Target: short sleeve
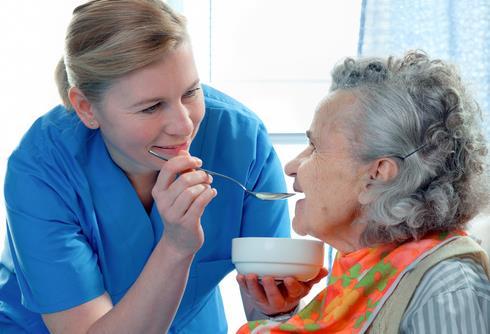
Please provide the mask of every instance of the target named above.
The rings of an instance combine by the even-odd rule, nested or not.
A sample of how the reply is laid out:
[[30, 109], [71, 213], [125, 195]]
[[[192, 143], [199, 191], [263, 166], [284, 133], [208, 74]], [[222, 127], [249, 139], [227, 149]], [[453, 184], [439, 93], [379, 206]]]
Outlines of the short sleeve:
[[71, 308], [93, 299], [104, 292], [103, 280], [97, 262], [97, 257], [80, 225], [81, 216], [79, 207], [83, 201], [77, 192], [68, 172], [76, 168], [67, 157], [58, 157], [49, 164], [44, 162], [42, 157], [37, 157], [22, 151], [15, 151], [9, 161], [5, 183], [5, 197], [8, 225], [7, 229], [9, 244], [16, 275], [22, 295], [22, 303], [29, 310], [39, 313], [51, 313]]

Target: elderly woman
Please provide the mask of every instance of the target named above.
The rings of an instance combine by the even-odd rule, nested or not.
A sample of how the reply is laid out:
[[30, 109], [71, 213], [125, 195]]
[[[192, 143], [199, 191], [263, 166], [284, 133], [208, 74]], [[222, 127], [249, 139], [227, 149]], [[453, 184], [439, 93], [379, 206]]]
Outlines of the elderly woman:
[[[326, 288], [301, 311], [284, 323], [272, 320], [251, 322], [241, 328], [239, 333], [299, 333], [315, 331], [325, 333], [490, 333], [490, 274], [487, 254], [464, 232], [466, 224], [487, 204], [489, 194], [485, 160], [487, 151], [481, 130], [480, 109], [467, 93], [455, 69], [442, 61], [429, 59], [423, 52], [410, 52], [401, 59], [348, 59], [334, 69], [330, 93], [320, 104], [307, 134], [310, 145], [285, 167], [286, 173], [295, 178], [294, 189], [306, 196], [297, 202], [293, 226], [298, 233], [316, 237], [338, 250]], [[255, 275], [239, 275], [238, 280], [243, 290], [252, 295], [260, 293]]]

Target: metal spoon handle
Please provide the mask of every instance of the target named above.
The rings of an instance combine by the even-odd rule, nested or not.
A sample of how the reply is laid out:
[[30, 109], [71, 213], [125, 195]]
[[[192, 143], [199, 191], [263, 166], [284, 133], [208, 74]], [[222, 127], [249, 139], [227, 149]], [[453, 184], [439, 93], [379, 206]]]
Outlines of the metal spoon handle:
[[[228, 180], [233, 182], [237, 185], [241, 187], [245, 192], [259, 199], [264, 200], [275, 200], [284, 199], [295, 195], [295, 193], [279, 193], [261, 192], [257, 192], [249, 190], [241, 183], [235, 179], [226, 175], [212, 171], [202, 168], [196, 168], [197, 170], [201, 170], [211, 175], [216, 176], [222, 177]], [[168, 159], [162, 156], [150, 149], [149, 148], [148, 153], [164, 161], [168, 161]]]
[[226, 175], [215, 172], [202, 168], [197, 168], [197, 170], [200, 170], [205, 172], [209, 174], [214, 176], [218, 176], [226, 179], [233, 182], [242, 188], [243, 190], [248, 191], [245, 186], [238, 181], [233, 178]]
[[[216, 176], [222, 177], [237, 184], [239, 186], [244, 190], [247, 191], [247, 189], [238, 181], [226, 175], [222, 174], [212, 171], [208, 170], [204, 168], [197, 168], [195, 169], [200, 170], [205, 172], [211, 175]], [[168, 161], [169, 159], [165, 157], [158, 154], [152, 150], [151, 149], [147, 152], [154, 156], [160, 158], [161, 160]]]

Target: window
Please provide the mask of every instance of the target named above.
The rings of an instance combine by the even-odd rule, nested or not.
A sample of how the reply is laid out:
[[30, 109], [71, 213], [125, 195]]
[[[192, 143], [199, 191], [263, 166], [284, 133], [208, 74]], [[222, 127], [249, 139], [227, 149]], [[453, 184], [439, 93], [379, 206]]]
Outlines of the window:
[[271, 134], [288, 133], [303, 133], [308, 127], [317, 103], [328, 92], [330, 71], [337, 61], [346, 56], [356, 56], [359, 29], [360, 5], [359, 0], [334, 1], [312, 0], [304, 2], [273, 0], [264, 1], [258, 0], [236, 1], [222, 0], [181, 0], [176, 7], [188, 18], [189, 29], [202, 79], [236, 98], [246, 104], [262, 118]]

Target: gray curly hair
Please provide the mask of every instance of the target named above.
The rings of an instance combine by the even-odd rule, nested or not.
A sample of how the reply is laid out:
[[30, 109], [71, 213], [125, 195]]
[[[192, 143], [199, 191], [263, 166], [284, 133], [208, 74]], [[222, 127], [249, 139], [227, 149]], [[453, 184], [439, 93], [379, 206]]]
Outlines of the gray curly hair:
[[366, 163], [381, 157], [392, 157], [399, 166], [399, 173], [391, 182], [373, 184], [371, 190], [375, 200], [363, 208], [367, 225], [361, 239], [365, 245], [419, 239], [429, 232], [438, 231], [443, 232], [461, 228], [487, 205], [489, 196], [487, 159], [487, 148], [480, 124], [482, 116], [478, 105], [468, 94], [455, 67], [440, 60], [431, 60], [423, 51], [410, 51], [400, 59], [391, 57], [387, 59], [369, 58], [356, 60], [349, 58], [333, 69], [331, 91], [348, 90], [355, 95], [360, 107], [360, 113], [351, 122], [348, 129], [354, 155], [360, 162]]

